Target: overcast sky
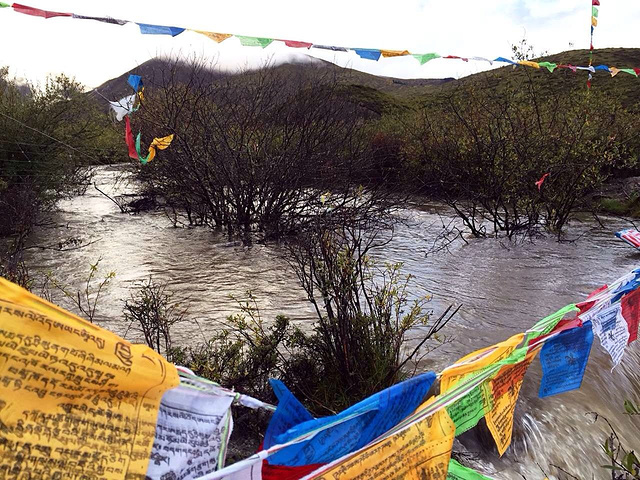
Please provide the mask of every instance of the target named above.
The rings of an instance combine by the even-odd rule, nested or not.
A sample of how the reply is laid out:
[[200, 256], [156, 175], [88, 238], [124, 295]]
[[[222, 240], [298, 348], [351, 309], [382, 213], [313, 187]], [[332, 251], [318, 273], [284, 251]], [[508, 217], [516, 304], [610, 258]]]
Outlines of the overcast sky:
[[[244, 35], [307, 41], [312, 43], [365, 48], [406, 49], [413, 53], [437, 52], [442, 55], [475, 56], [493, 58], [500, 56], [511, 57], [510, 45], [525, 37], [536, 51], [554, 53], [570, 49], [588, 48], [591, 8], [591, 0], [495, 0], [488, 2], [469, 0], [397, 0], [384, 2], [377, 0], [319, 0], [305, 2], [298, 0], [231, 0], [225, 1], [179, 0], [23, 0], [27, 5], [43, 9], [95, 16], [108, 16], [125, 20]], [[237, 38], [231, 38], [220, 44], [194, 32], [185, 32], [176, 37], [141, 34], [136, 24], [121, 26], [68, 18], [45, 19], [17, 13], [10, 8], [0, 9], [0, 65], [10, 65], [15, 76], [41, 81], [48, 74], [62, 72], [72, 75], [89, 87], [94, 87], [157, 55], [174, 52], [194, 52], [217, 57], [219, 66], [226, 68], [258, 65], [269, 57], [278, 60], [309, 54], [346, 66], [375, 74], [407, 78], [459, 77], [489, 68], [488, 63], [437, 59], [422, 66], [412, 57], [382, 59], [377, 62], [361, 59], [354, 53], [333, 53], [312, 49], [303, 53], [275, 43], [263, 50], [258, 47], [241, 47]], [[599, 23], [594, 36], [594, 47], [639, 47], [640, 0], [601, 0]]]

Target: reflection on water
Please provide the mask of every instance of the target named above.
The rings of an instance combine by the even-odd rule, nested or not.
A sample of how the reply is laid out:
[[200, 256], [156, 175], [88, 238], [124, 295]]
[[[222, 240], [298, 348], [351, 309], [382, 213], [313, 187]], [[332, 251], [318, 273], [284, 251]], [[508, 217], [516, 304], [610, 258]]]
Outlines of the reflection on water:
[[[91, 265], [101, 256], [101, 272], [113, 270], [118, 274], [100, 301], [98, 323], [122, 335], [128, 329], [122, 319], [122, 307], [132, 284], [148, 277], [168, 282], [179, 298], [188, 299], [190, 316], [198, 322], [179, 325], [174, 335], [176, 344], [203, 341], [229, 314], [238, 312], [234, 298], [242, 298], [248, 289], [253, 292], [265, 320], [283, 312], [299, 323], [313, 320], [313, 312], [295, 278], [276, 247], [255, 246], [248, 249], [206, 229], [174, 229], [163, 214], [122, 215], [116, 206], [91, 187], [85, 196], [60, 203], [59, 228], [38, 231], [33, 242], [42, 246], [76, 235], [93, 245], [64, 253], [32, 250], [27, 261], [37, 270], [48, 271], [80, 290]], [[463, 306], [446, 331], [455, 340], [436, 350], [426, 366], [437, 371], [472, 350], [492, 344], [523, 331], [543, 317], [569, 303], [582, 300], [590, 291], [640, 265], [640, 255], [613, 236], [613, 232], [627, 225], [622, 220], [606, 219], [603, 230], [591, 218], [571, 226], [568, 235], [576, 241], [560, 244], [551, 237], [520, 245], [492, 240], [471, 240], [454, 244], [449, 251], [425, 256], [440, 229], [446, 211], [437, 206], [412, 209], [407, 215], [410, 222], [397, 228], [393, 241], [377, 254], [388, 261], [404, 261], [406, 273], [414, 274], [416, 294], [432, 293], [432, 306], [436, 315], [453, 302]], [[537, 463], [548, 472], [551, 464], [559, 465], [583, 478], [602, 478], [607, 474], [598, 467], [605, 462], [599, 448], [605, 437], [604, 421], [593, 424], [586, 412], [596, 411], [610, 419], [620, 436], [630, 447], [640, 448], [640, 433], [632, 418], [622, 415], [624, 399], [638, 399], [640, 392], [640, 348], [637, 343], [628, 348], [621, 365], [611, 373], [611, 360], [595, 340], [582, 389], [542, 400], [536, 396], [541, 375], [539, 362], [534, 362], [527, 373], [516, 412], [513, 445], [500, 460], [486, 437], [472, 431], [464, 436], [463, 443], [470, 452], [480, 452], [486, 472], [500, 478], [545, 478]], [[101, 189], [112, 194], [116, 168], [99, 169], [96, 180]]]

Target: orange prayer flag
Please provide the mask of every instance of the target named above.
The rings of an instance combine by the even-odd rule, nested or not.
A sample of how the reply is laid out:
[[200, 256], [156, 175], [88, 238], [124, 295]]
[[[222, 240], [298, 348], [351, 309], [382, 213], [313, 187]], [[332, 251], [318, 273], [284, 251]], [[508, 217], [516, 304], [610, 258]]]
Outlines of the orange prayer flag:
[[405, 56], [410, 54], [409, 51], [405, 50], [402, 51], [398, 50], [381, 50], [382, 56], [387, 58], [390, 57]]

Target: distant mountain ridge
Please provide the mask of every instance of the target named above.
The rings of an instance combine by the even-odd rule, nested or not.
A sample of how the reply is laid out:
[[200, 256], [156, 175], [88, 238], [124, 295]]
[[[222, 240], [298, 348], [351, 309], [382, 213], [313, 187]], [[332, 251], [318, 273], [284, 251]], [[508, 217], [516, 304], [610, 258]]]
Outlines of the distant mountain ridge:
[[[291, 74], [313, 68], [332, 69], [338, 81], [345, 86], [345, 92], [372, 110], [378, 113], [397, 108], [406, 108], [427, 102], [446, 94], [461, 85], [480, 80], [490, 88], [500, 88], [518, 80], [527, 75], [539, 86], [542, 93], [555, 93], [577, 89], [586, 89], [587, 72], [580, 71], [575, 73], [568, 69], [558, 69], [551, 73], [546, 68], [514, 67], [509, 65], [457, 79], [450, 78], [438, 79], [404, 79], [378, 76], [337, 66], [319, 59], [312, 67], [307, 63], [285, 63], [272, 67]], [[131, 90], [127, 83], [128, 74], [133, 73], [140, 75], [150, 83], [161, 83], [175, 63], [157, 58], [152, 59], [117, 77], [107, 81], [95, 89], [104, 98], [115, 100], [129, 94]], [[640, 78], [621, 72], [613, 79], [608, 72], [600, 71], [594, 75], [592, 88], [616, 96], [627, 108], [635, 109], [640, 97]], [[640, 68], [640, 48], [611, 48], [594, 51], [594, 65], [602, 64], [622, 68]], [[588, 65], [589, 50], [571, 50], [534, 60], [559, 64]], [[176, 67], [175, 78], [186, 83], [190, 74], [188, 65]], [[221, 77], [234, 77], [234, 73], [222, 72], [213, 70], [213, 74]], [[455, 60], [433, 60], [438, 61], [459, 61]]]

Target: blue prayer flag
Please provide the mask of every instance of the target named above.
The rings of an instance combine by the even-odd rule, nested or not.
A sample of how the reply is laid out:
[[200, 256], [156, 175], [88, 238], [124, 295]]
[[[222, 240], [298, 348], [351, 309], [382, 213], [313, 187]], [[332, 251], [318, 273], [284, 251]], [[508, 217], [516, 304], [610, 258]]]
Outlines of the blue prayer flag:
[[354, 48], [353, 50], [362, 58], [376, 61], [380, 58], [381, 54], [381, 50], [375, 49]]
[[517, 63], [509, 59], [502, 57], [497, 57], [497, 58], [493, 60], [496, 62], [500, 62], [509, 63], [515, 65], [517, 65]]
[[164, 26], [138, 23], [138, 25], [142, 34], [149, 34], [170, 35], [174, 37], [185, 31], [185, 28], [174, 27], [170, 26]]
[[133, 88], [135, 92], [138, 92], [139, 88], [143, 85], [142, 81], [141, 76], [132, 74], [130, 74], [128, 78], [128, 84]]
[[[336, 415], [307, 421], [291, 428], [274, 439], [277, 444], [285, 443], [301, 435], [315, 431], [321, 427], [328, 427], [306, 440], [280, 450], [269, 457], [269, 464], [276, 465], [297, 466], [318, 463], [327, 463], [362, 447], [393, 427], [416, 410], [425, 397], [436, 377], [433, 372], [428, 372], [404, 381], [375, 394]], [[264, 448], [272, 446], [267, 444], [265, 439]]]
[[284, 433], [292, 427], [299, 424], [313, 419], [313, 417], [280, 380], [270, 379], [270, 383], [278, 399], [277, 409], [274, 413], [266, 430], [263, 444], [265, 448], [275, 445], [277, 436]]
[[543, 374], [539, 391], [539, 397], [541, 398], [566, 392], [580, 387], [587, 364], [593, 339], [592, 323], [588, 321], [583, 323], [582, 327], [578, 327], [564, 331], [546, 342], [541, 351], [540, 358]]

